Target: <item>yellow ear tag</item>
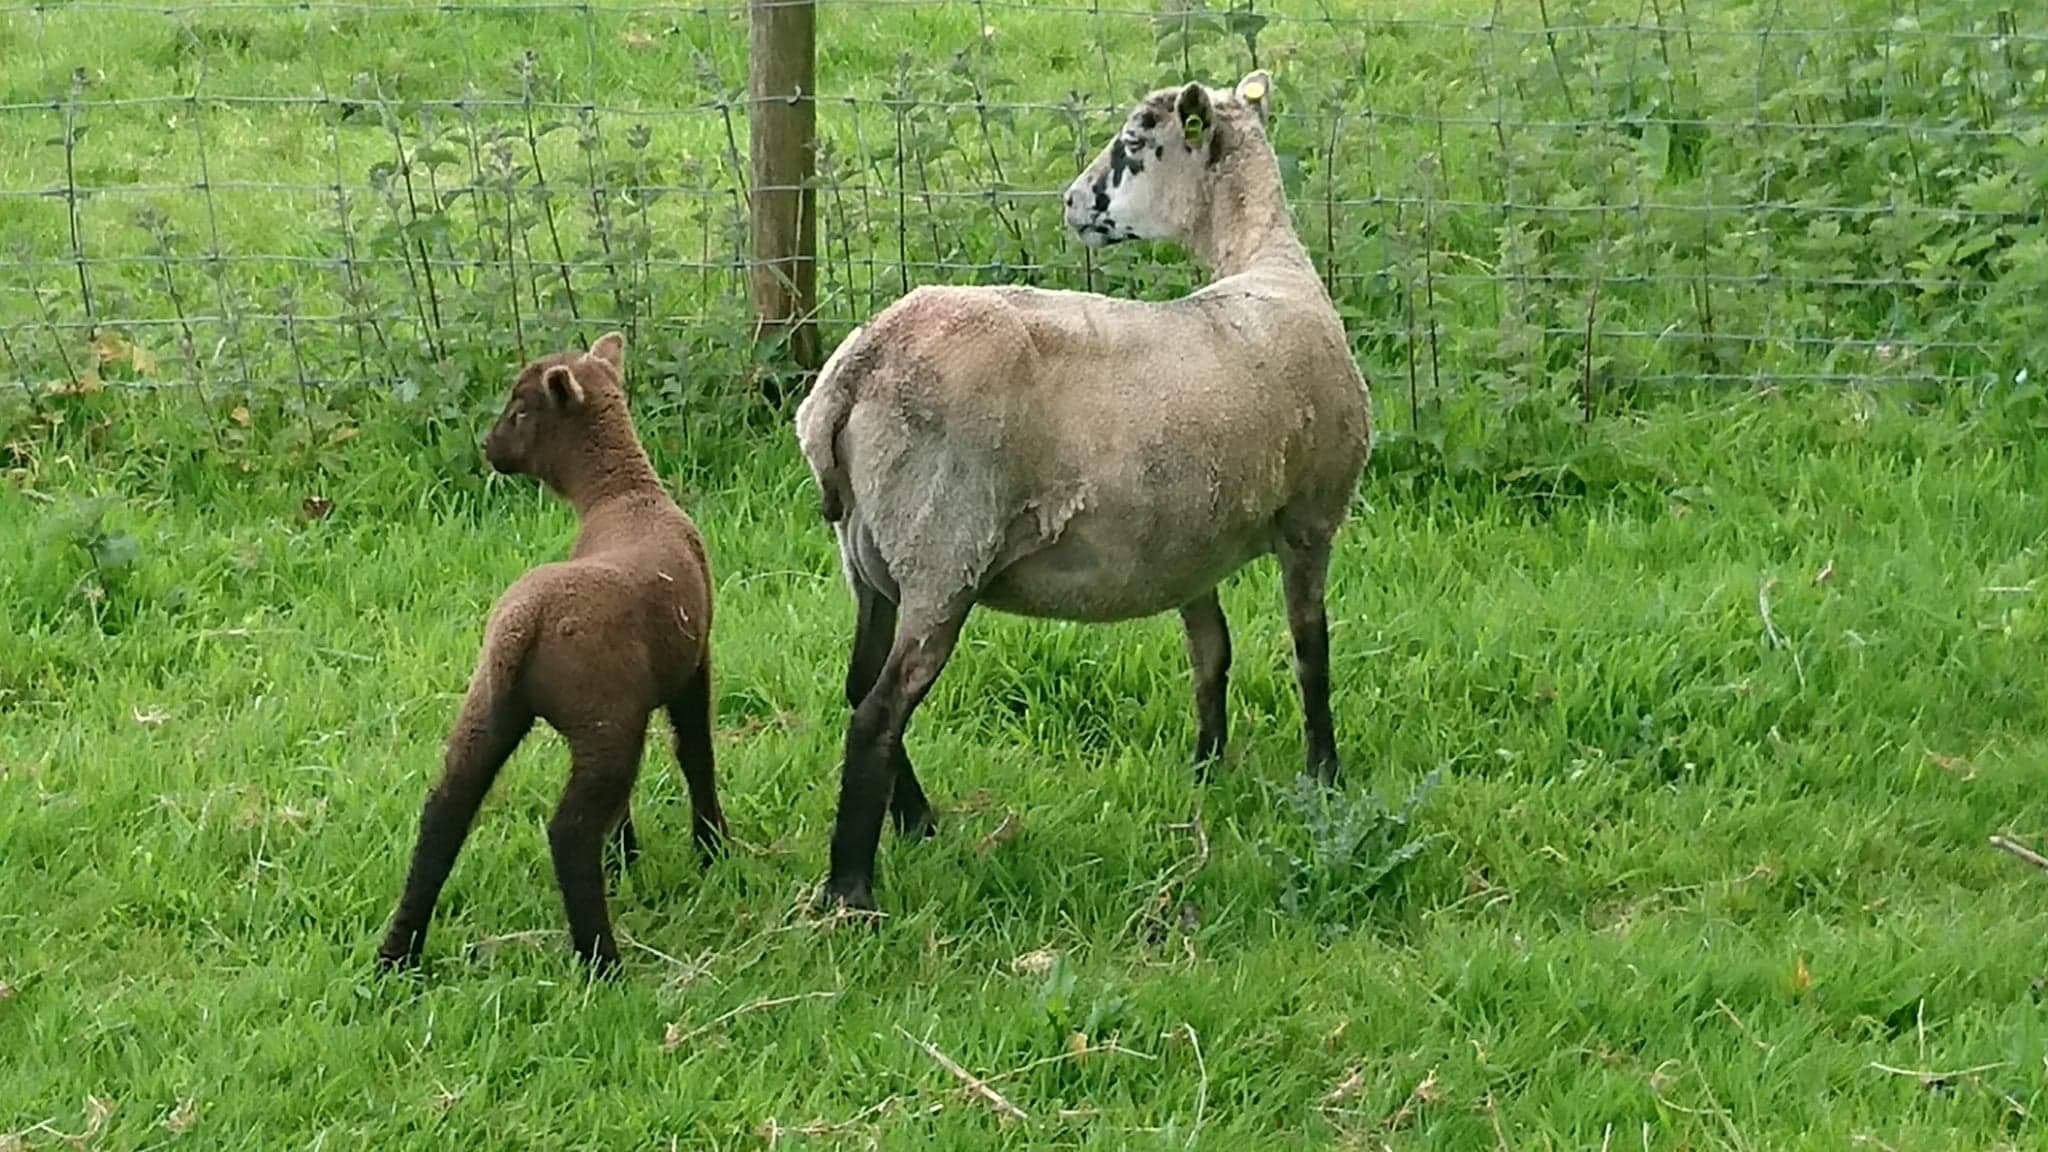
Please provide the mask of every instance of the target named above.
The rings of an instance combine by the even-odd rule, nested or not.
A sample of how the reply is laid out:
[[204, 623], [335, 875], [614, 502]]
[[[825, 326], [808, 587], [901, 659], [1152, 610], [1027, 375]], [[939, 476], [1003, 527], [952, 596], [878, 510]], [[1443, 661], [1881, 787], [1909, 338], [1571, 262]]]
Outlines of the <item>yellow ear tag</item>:
[[1247, 102], [1255, 104], [1262, 100], [1266, 92], [1265, 84], [1261, 81], [1254, 81], [1244, 88], [1242, 95]]
[[1204, 128], [1204, 122], [1200, 116], [1196, 115], [1187, 117], [1184, 121], [1184, 137], [1187, 144], [1192, 147], [1200, 141]]

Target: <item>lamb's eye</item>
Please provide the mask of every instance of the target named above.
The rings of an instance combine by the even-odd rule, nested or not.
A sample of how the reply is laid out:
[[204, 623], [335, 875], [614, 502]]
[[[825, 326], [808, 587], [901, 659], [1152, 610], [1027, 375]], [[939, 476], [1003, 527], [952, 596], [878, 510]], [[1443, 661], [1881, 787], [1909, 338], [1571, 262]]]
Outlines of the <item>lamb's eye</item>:
[[520, 424], [526, 419], [528, 414], [524, 409], [514, 411], [512, 415], [512, 422], [516, 425]]

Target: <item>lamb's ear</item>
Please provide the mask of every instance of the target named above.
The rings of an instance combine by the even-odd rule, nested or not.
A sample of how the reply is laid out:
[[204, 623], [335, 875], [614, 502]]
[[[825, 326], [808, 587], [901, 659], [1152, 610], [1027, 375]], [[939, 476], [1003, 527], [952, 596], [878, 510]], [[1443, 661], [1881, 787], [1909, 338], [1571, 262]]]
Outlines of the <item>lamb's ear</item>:
[[584, 399], [583, 389], [569, 368], [562, 365], [555, 365], [545, 370], [542, 380], [543, 391], [557, 407], [568, 409], [581, 405]]
[[1235, 93], [1239, 100], [1253, 110], [1263, 125], [1268, 119], [1268, 103], [1272, 82], [1270, 74], [1262, 68], [1245, 75], [1237, 84]]
[[622, 376], [623, 372], [623, 356], [625, 339], [622, 333], [614, 330], [600, 337], [589, 349], [589, 355], [608, 364]]

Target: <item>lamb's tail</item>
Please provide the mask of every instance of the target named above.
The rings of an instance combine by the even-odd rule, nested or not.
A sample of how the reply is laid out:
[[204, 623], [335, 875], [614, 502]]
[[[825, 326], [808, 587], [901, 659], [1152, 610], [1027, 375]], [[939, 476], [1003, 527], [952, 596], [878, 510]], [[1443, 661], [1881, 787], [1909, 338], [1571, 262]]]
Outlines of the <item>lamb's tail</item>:
[[851, 500], [850, 483], [837, 448], [838, 437], [854, 405], [861, 376], [874, 355], [862, 346], [866, 328], [856, 328], [838, 347], [822, 367], [808, 396], [800, 405], [795, 419], [799, 445], [808, 462], [818, 485], [823, 515], [829, 523], [841, 521]]

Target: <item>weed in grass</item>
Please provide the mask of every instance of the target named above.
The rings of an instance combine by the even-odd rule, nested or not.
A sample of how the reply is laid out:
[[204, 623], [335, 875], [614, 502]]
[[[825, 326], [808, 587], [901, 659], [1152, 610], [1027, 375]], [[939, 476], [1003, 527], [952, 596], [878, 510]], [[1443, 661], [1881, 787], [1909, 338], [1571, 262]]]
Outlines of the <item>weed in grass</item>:
[[1376, 790], [1333, 793], [1310, 778], [1298, 778], [1284, 795], [1285, 806], [1300, 823], [1299, 829], [1290, 829], [1287, 839], [1295, 842], [1280, 850], [1287, 869], [1287, 887], [1280, 905], [1288, 914], [1324, 924], [1337, 933], [1348, 929], [1370, 910], [1371, 903], [1398, 875], [1442, 837], [1418, 828], [1417, 815], [1440, 781], [1441, 769], [1429, 772], [1398, 806], [1389, 807]]

